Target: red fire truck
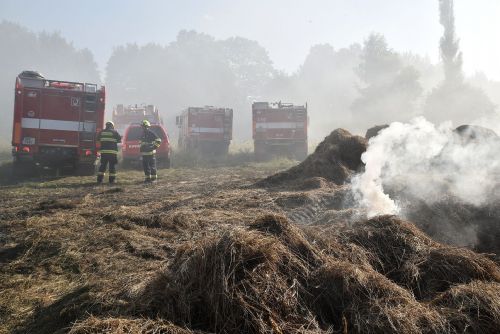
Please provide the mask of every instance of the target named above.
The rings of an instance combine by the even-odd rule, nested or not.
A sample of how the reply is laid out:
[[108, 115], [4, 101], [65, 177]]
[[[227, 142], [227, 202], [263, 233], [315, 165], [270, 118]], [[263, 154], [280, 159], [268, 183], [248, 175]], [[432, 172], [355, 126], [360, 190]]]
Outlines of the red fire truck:
[[96, 133], [102, 129], [104, 120], [105, 98], [105, 88], [95, 84], [45, 79], [40, 73], [33, 71], [24, 71], [16, 77], [13, 130], [12, 140], [14, 172], [19, 175], [32, 171], [39, 167], [50, 167], [58, 170], [69, 167], [81, 174], [93, 174], [96, 157]]
[[209, 106], [203, 107], [191, 107], [183, 111], [181, 115], [176, 117], [176, 123], [179, 128], [179, 140], [178, 145], [183, 150], [197, 153], [204, 156], [217, 155], [226, 155], [232, 138], [232, 132], [233, 110], [226, 108], [218, 108]]
[[123, 135], [126, 128], [131, 124], [140, 124], [144, 119], [148, 120], [152, 124], [158, 124], [162, 125], [163, 123], [158, 110], [155, 105], [133, 105], [125, 106], [119, 103], [113, 110], [112, 119], [115, 125], [115, 129], [121, 134]]
[[308, 127], [307, 104], [304, 106], [300, 106], [287, 103], [280, 103], [256, 102], [252, 104], [253, 126], [254, 151], [256, 160], [260, 161], [268, 159], [272, 157], [281, 155], [301, 160], [305, 159], [308, 150], [307, 131]]

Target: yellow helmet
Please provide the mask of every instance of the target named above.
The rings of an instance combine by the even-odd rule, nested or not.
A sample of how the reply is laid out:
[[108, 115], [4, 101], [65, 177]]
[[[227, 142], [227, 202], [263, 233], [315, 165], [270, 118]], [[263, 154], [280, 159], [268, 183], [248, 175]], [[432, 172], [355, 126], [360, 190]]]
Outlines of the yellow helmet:
[[148, 120], [144, 120], [141, 122], [141, 126], [146, 127], [150, 127], [151, 125], [149, 121]]

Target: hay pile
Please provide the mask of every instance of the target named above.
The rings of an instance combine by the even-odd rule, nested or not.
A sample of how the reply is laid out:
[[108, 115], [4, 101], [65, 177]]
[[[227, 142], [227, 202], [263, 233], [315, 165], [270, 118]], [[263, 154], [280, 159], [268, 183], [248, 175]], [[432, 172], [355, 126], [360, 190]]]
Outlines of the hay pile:
[[107, 333], [123, 334], [128, 333], [157, 334], [193, 334], [200, 333], [181, 328], [170, 323], [161, 320], [141, 319], [115, 318], [99, 318], [92, 316], [83, 321], [76, 322], [72, 327], [68, 334], [84, 334]]
[[207, 332], [230, 333], [448, 333], [468, 332], [495, 333], [500, 315], [500, 268], [484, 256], [466, 250], [447, 247], [433, 241], [411, 224], [392, 217], [380, 217], [342, 231], [308, 227], [306, 232], [292, 225], [282, 216], [267, 215], [248, 226], [227, 230], [181, 247], [172, 263], [147, 282], [136, 297], [134, 311], [137, 317], [159, 317], [180, 327]]
[[406, 203], [404, 215], [419, 228], [436, 240], [440, 242], [471, 248], [477, 251], [496, 254], [500, 258], [500, 205], [494, 200], [495, 196], [491, 196], [492, 202], [481, 206], [477, 206], [466, 203], [455, 197], [450, 195], [445, 197], [434, 203], [426, 203], [425, 200], [407, 195], [403, 197]]
[[473, 140], [482, 141], [487, 141], [496, 140], [499, 138], [495, 131], [491, 130], [491, 129], [480, 126], [474, 125], [461, 125], [453, 131], [460, 136], [466, 141], [475, 141]]
[[386, 124], [382, 125], [377, 125], [372, 127], [368, 129], [365, 135], [365, 138], [368, 140], [372, 138], [372, 137], [376, 137], [379, 133], [382, 130], [390, 126]]
[[344, 184], [354, 172], [358, 171], [362, 167], [361, 154], [366, 151], [367, 145], [367, 140], [359, 136], [355, 136], [343, 129], [336, 129], [319, 144], [314, 153], [307, 157], [307, 159], [298, 165], [286, 171], [276, 174], [265, 179], [257, 184], [264, 186], [282, 185], [288, 183], [295, 183], [298, 181], [306, 181], [307, 179], [320, 177], [333, 182], [338, 185]]
[[411, 290], [418, 299], [429, 299], [457, 284], [469, 283], [475, 280], [500, 282], [500, 268], [491, 259], [467, 249], [443, 245], [432, 240], [411, 223], [403, 221], [393, 216], [381, 216], [365, 222], [357, 223], [342, 235], [346, 240], [363, 248], [373, 255], [370, 262], [373, 268], [406, 289]]

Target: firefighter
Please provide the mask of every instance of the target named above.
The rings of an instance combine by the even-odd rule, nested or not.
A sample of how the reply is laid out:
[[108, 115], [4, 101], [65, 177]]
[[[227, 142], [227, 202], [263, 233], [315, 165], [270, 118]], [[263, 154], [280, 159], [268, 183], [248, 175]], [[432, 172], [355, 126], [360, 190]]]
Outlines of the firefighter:
[[140, 151], [142, 155], [142, 159], [145, 176], [145, 183], [157, 181], [156, 156], [155, 158], [156, 150], [161, 144], [161, 139], [150, 129], [151, 125], [148, 120], [143, 120], [141, 124], [143, 130], [143, 134], [140, 141]]
[[117, 157], [118, 151], [118, 143], [121, 143], [121, 137], [118, 132], [114, 128], [114, 122], [108, 121], [105, 125], [105, 129], [98, 134], [97, 141], [100, 146], [100, 166], [97, 175], [97, 183], [101, 184], [103, 181], [108, 164], [109, 164], [109, 183], [111, 184], [115, 183], [116, 179], [116, 169], [115, 167], [118, 161]]

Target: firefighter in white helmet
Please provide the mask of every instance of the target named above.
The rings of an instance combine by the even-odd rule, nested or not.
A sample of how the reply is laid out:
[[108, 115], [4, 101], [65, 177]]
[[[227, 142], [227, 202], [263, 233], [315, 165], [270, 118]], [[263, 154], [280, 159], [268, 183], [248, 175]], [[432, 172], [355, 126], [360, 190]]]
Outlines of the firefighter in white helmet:
[[97, 175], [97, 183], [101, 184], [103, 181], [108, 164], [109, 164], [109, 183], [111, 184], [115, 183], [116, 179], [116, 167], [115, 167], [118, 162], [117, 156], [118, 152], [118, 143], [121, 143], [121, 137], [118, 132], [114, 128], [114, 122], [108, 121], [105, 125], [105, 129], [100, 132], [97, 137], [97, 142], [100, 147], [100, 166]]
[[156, 156], [155, 158], [156, 150], [161, 144], [161, 139], [150, 129], [151, 125], [148, 120], [142, 120], [141, 125], [143, 130], [143, 134], [140, 140], [140, 151], [142, 155], [142, 159], [145, 176], [145, 183], [157, 181]]

